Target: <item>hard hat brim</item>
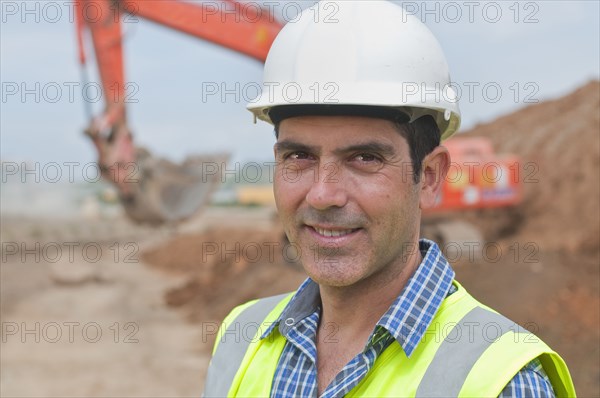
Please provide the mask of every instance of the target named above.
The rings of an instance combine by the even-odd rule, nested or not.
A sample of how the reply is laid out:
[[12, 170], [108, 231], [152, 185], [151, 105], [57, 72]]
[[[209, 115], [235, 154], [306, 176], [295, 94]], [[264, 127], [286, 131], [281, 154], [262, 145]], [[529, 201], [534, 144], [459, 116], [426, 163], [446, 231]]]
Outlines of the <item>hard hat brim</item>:
[[385, 119], [402, 123], [406, 123], [410, 121], [410, 116], [406, 113], [397, 108], [362, 105], [342, 105], [320, 104], [305, 104], [303, 105], [286, 105], [276, 106], [268, 110], [268, 116], [273, 123], [277, 124], [286, 119], [294, 117], [305, 116], [358, 116]]

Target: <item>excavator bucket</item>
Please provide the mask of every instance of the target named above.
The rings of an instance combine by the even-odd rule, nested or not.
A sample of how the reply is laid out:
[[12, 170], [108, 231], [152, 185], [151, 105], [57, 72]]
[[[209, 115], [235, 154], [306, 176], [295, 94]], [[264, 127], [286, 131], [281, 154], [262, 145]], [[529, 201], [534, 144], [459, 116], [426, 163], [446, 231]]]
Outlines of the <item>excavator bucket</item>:
[[[220, 173], [205, 173], [207, 162], [222, 165], [228, 159], [227, 155], [191, 157], [180, 164], [153, 157], [148, 151], [136, 149], [127, 125], [125, 104], [128, 97], [123, 60], [123, 40], [126, 36], [120, 20], [141, 18], [209, 42], [217, 44], [264, 62], [273, 41], [283, 26], [269, 11], [260, 7], [245, 7], [243, 3], [232, 0], [222, 1], [223, 8], [201, 2], [180, 1], [108, 0], [77, 0], [75, 4], [75, 13], [79, 58], [85, 85], [87, 81], [84, 33], [89, 31], [95, 52], [95, 57], [105, 96], [105, 110], [99, 118], [92, 119], [92, 109], [88, 105], [86, 112], [91, 122], [85, 133], [91, 138], [98, 152], [98, 163], [103, 176], [115, 185], [126, 213], [133, 220], [141, 223], [158, 224], [179, 222], [194, 215], [207, 203], [220, 180]], [[136, 165], [135, 179], [128, 178], [128, 166]], [[96, 10], [97, 18], [93, 18], [85, 11], [89, 8]]]
[[179, 222], [189, 218], [202, 210], [221, 181], [221, 173], [206, 173], [206, 170], [220, 170], [230, 156], [225, 154], [188, 157], [183, 163], [177, 164], [163, 158], [157, 158], [144, 149], [138, 148], [136, 152], [136, 161], [137, 169], [134, 177], [127, 183], [128, 187], [127, 194], [120, 194], [121, 202], [128, 217], [135, 222], [153, 225]]

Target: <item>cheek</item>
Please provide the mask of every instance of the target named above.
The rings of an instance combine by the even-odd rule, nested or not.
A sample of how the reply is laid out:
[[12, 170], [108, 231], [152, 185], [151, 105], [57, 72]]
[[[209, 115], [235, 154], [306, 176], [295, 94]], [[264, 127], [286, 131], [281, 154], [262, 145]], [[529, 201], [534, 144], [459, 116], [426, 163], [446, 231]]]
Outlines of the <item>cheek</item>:
[[414, 185], [403, 183], [395, 179], [389, 178], [381, 178], [379, 179], [364, 180], [355, 184], [356, 189], [354, 195], [362, 210], [369, 215], [373, 223], [379, 226], [385, 226], [390, 230], [402, 229], [405, 223], [412, 224], [419, 207], [419, 196], [417, 190]]
[[275, 168], [275, 173], [273, 186], [276, 205], [280, 213], [290, 213], [298, 206], [306, 195], [304, 185], [300, 174], [297, 172], [279, 168]]
[[273, 189], [276, 206], [279, 214], [282, 219], [286, 212], [286, 203], [290, 203], [289, 202], [286, 197], [286, 192], [285, 185], [276, 177], [273, 184]]
[[385, 213], [390, 211], [402, 201], [401, 197], [403, 196], [400, 192], [395, 182], [387, 178], [377, 177], [369, 178], [353, 178], [351, 182], [353, 196], [366, 213]]

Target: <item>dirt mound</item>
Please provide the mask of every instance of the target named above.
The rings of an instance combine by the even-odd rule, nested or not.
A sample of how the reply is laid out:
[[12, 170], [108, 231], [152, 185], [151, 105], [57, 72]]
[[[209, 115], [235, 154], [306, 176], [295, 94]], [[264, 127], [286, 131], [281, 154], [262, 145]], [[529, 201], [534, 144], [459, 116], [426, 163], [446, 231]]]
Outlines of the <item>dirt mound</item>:
[[177, 273], [186, 276], [186, 282], [181, 286], [167, 292], [166, 301], [170, 306], [189, 308], [190, 319], [196, 321], [221, 321], [233, 307], [250, 300], [291, 291], [297, 288], [305, 276], [299, 267], [288, 263], [295, 254], [282, 240], [281, 232], [277, 229], [266, 231], [249, 228], [214, 228], [202, 233], [181, 236], [143, 253], [141, 258], [149, 264], [171, 273]]
[[514, 153], [522, 158], [520, 178], [524, 187], [524, 202], [516, 208], [509, 210], [480, 211], [472, 217], [472, 221], [480, 225], [487, 239], [494, 240], [515, 234], [511, 237], [523, 241], [532, 241], [547, 249], [585, 250], [598, 251], [600, 238], [600, 183], [599, 179], [600, 161], [600, 82], [592, 81], [568, 95], [558, 99], [535, 104], [486, 124], [477, 126], [464, 134], [472, 136], [485, 136], [491, 138], [497, 153]]
[[478, 261], [455, 267], [457, 278], [474, 297], [495, 309], [534, 333], [561, 355], [567, 364], [574, 381], [578, 397], [600, 397], [600, 328], [600, 282], [598, 272], [598, 255], [589, 253], [576, 253], [544, 251], [533, 252], [528, 248], [520, 247], [518, 252], [509, 248], [498, 258], [491, 261]]

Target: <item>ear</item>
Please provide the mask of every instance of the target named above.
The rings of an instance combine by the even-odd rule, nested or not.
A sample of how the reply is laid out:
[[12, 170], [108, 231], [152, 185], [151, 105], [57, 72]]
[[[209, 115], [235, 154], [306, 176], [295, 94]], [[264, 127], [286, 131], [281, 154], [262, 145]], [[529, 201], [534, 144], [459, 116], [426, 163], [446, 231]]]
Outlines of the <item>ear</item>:
[[440, 193], [450, 165], [450, 156], [447, 149], [442, 146], [437, 146], [434, 150], [425, 157], [422, 164], [421, 179], [420, 209], [424, 209], [432, 207], [435, 203], [437, 198]]

